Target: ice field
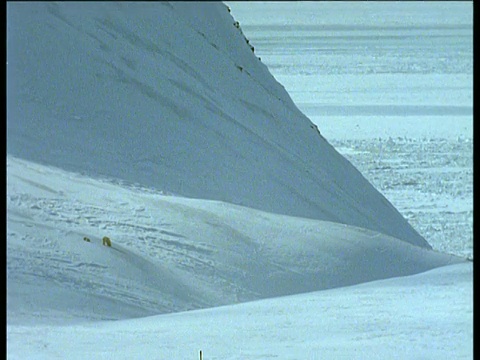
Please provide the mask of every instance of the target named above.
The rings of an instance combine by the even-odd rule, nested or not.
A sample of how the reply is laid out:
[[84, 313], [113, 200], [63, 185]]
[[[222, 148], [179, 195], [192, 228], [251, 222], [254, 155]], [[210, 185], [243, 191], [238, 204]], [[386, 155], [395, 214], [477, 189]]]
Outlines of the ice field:
[[301, 5], [261, 3], [255, 4], [231, 3], [233, 14], [239, 17], [243, 31], [256, 47], [256, 52], [300, 108], [318, 127], [327, 140], [373, 183], [436, 249], [473, 257], [473, 84], [472, 7], [470, 3], [403, 4], [327, 3], [305, 3]]
[[[473, 262], [473, 188], [473, 75], [472, 4], [447, 2], [369, 3], [322, 2], [154, 3], [114, 3], [8, 3], [7, 12], [7, 358], [11, 359], [198, 359], [201, 350], [205, 359], [473, 359]], [[112, 247], [101, 245], [105, 234], [112, 239]]]

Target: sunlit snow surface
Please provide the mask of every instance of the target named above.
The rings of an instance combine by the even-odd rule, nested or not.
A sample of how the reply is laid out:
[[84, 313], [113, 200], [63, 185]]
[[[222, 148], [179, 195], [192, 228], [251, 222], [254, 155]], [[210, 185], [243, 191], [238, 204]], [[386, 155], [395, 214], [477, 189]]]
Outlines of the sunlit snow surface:
[[203, 358], [219, 360], [244, 358], [262, 360], [271, 358], [290, 359], [472, 359], [473, 343], [471, 265], [456, 265], [405, 278], [393, 279], [344, 288], [197, 311], [114, 322], [99, 322], [69, 326], [7, 326], [8, 359], [59, 359], [67, 357], [71, 359], [199, 359], [199, 351], [203, 350]]

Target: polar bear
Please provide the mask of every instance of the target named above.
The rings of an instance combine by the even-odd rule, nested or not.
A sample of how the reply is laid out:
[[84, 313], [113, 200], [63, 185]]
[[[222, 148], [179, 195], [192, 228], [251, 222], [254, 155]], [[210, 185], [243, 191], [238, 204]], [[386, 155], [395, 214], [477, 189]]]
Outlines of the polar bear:
[[102, 240], [102, 244], [105, 246], [111, 247], [111, 241], [109, 237], [105, 236], [104, 236]]

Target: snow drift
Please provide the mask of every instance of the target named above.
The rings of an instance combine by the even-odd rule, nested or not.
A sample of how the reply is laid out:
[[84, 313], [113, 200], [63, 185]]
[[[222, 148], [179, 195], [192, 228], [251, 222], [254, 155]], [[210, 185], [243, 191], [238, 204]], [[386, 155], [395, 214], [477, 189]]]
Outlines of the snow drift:
[[[335, 151], [293, 103], [284, 89], [255, 55], [224, 4], [220, 3], [48, 3], [7, 3], [7, 152], [17, 157], [95, 176], [114, 178], [189, 197], [224, 201], [274, 213], [339, 223], [379, 232], [425, 248], [431, 248], [385, 198], [374, 189], [351, 164]], [[281, 241], [292, 242], [291, 236]]]
[[[9, 157], [7, 161], [7, 283], [9, 324], [47, 323], [128, 318], [209, 307], [338, 287], [385, 278], [414, 274], [445, 265], [461, 262], [459, 258], [419, 247], [380, 233], [341, 224], [274, 214], [222, 202], [190, 199], [164, 195], [141, 188], [126, 187]], [[112, 240], [112, 247], [101, 246], [101, 240], [107, 234]], [[92, 242], [84, 242], [83, 236], [88, 236]]]

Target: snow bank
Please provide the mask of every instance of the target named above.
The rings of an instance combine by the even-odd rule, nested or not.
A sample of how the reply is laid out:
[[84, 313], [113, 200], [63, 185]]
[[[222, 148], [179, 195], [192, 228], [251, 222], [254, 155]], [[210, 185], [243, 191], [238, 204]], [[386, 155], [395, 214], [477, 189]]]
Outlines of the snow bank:
[[94, 176], [105, 176], [189, 197], [224, 201], [275, 213], [341, 223], [380, 232], [425, 248], [431, 247], [382, 195], [377, 192], [349, 162], [334, 150], [305, 116], [295, 106], [286, 92], [255, 55], [223, 3], [172, 3], [7, 3], [7, 132], [7, 152], [18, 157]]

